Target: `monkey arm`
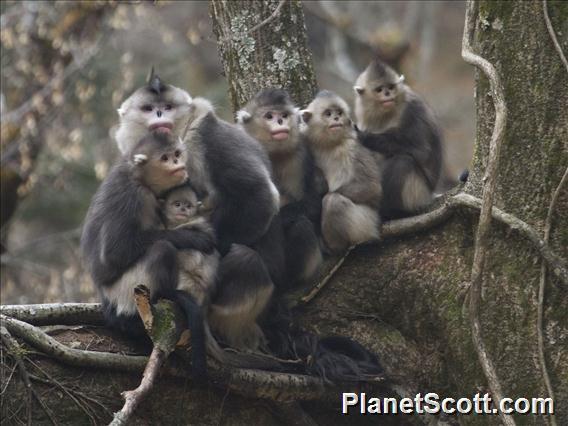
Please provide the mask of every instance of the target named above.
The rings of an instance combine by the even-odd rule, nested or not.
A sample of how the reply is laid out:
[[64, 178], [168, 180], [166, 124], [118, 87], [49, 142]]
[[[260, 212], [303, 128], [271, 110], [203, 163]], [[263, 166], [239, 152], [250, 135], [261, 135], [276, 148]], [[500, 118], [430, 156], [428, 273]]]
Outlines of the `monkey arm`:
[[381, 153], [387, 157], [391, 157], [395, 155], [406, 153], [408, 150], [406, 142], [405, 144], [406, 139], [398, 129], [392, 129], [382, 133], [375, 133], [360, 131], [358, 133], [358, 139], [361, 144], [370, 150]]
[[363, 204], [374, 208], [378, 208], [381, 194], [381, 187], [378, 179], [374, 181], [370, 180], [366, 182], [356, 182], [350, 183], [339, 188], [335, 191], [349, 199], [356, 204]]

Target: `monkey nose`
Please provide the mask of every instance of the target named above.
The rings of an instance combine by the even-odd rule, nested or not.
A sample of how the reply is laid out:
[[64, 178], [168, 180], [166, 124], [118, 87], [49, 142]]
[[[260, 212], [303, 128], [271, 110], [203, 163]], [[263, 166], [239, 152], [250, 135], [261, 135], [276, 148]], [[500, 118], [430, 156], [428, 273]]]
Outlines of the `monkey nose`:
[[177, 164], [179, 162], [177, 161], [179, 160], [175, 159], [173, 160], [174, 164]]
[[283, 122], [283, 121], [280, 117], [278, 120], [278, 124], [280, 124], [280, 126]]
[[162, 112], [159, 110], [157, 110], [157, 116], [160, 117], [162, 116]]

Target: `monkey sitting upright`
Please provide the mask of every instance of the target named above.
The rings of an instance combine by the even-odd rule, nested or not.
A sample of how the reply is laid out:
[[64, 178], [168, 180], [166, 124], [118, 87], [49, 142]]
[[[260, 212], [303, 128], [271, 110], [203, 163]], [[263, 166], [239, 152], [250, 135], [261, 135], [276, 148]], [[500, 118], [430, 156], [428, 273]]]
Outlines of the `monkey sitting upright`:
[[381, 214], [384, 219], [389, 219], [407, 216], [416, 212], [430, 203], [441, 172], [442, 157], [441, 133], [432, 113], [428, 107], [404, 82], [404, 77], [399, 75], [391, 68], [379, 60], [374, 60], [358, 78], [354, 87], [356, 93], [355, 110], [359, 140], [366, 147], [379, 154], [382, 170], [383, 201], [381, 205]]
[[270, 88], [259, 91], [237, 114], [237, 122], [252, 136], [259, 141], [266, 151], [272, 166], [273, 178], [280, 195], [280, 214], [283, 225], [286, 261], [289, 278], [293, 281], [307, 282], [314, 276], [322, 262], [322, 255], [317, 235], [313, 227], [319, 225], [321, 205], [321, 201], [313, 186], [313, 162], [302, 140], [298, 127], [300, 117], [287, 91], [280, 89]]
[[198, 229], [186, 229], [164, 230], [159, 211], [158, 196], [187, 180], [185, 148], [181, 142], [175, 142], [167, 133], [154, 131], [132, 146], [125, 156], [114, 166], [97, 191], [88, 210], [81, 239], [81, 248], [87, 268], [101, 296], [104, 316], [109, 325], [133, 336], [148, 340], [133, 297], [134, 288], [141, 283], [148, 286], [153, 302], [161, 297], [177, 301], [185, 312], [192, 335], [192, 369], [195, 379], [206, 376], [206, 347], [204, 331], [203, 314], [191, 295], [178, 288], [178, 250], [193, 250], [209, 253], [213, 252], [215, 240], [211, 235]]
[[327, 189], [322, 188], [322, 192], [327, 192], [323, 200], [321, 230], [326, 245], [333, 251], [343, 250], [352, 245], [378, 239], [380, 222], [378, 212], [382, 194], [379, 167], [367, 150], [357, 142], [355, 133], [349, 115], [349, 108], [345, 101], [333, 92], [321, 91], [302, 114], [305, 124], [305, 133], [317, 167], [321, 170]]
[[217, 249], [222, 255], [219, 265], [213, 304], [223, 308], [216, 311], [215, 327], [222, 328], [225, 339], [231, 346], [241, 346], [246, 342], [250, 343], [247, 349], [254, 350], [260, 339], [251, 339], [250, 335], [258, 335], [258, 327], [248, 320], [251, 316], [257, 316], [265, 310], [271, 300], [275, 285], [282, 280], [280, 272], [285, 270], [283, 249], [281, 242], [281, 231], [274, 220], [279, 208], [279, 193], [270, 178], [270, 163], [260, 144], [241, 129], [220, 119], [206, 99], [192, 98], [186, 91], [164, 82], [156, 75], [151, 75], [148, 83], [138, 89], [122, 103], [119, 109], [120, 122], [115, 135], [118, 146], [122, 153], [128, 152], [139, 137], [154, 129], [171, 136], [176, 139], [181, 138], [188, 151], [187, 168], [189, 180], [199, 195], [209, 194], [214, 200], [210, 221], [214, 229], [217, 242]]

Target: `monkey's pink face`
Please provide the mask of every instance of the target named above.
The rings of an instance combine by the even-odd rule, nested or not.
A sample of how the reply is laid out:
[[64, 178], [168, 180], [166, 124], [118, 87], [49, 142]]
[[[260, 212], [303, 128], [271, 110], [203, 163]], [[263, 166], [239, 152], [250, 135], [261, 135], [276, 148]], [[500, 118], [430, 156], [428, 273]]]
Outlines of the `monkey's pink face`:
[[181, 144], [173, 150], [165, 150], [152, 156], [149, 160], [147, 164], [143, 164], [146, 184], [153, 188], [154, 192], [159, 193], [183, 183], [187, 180], [188, 176], [186, 165], [186, 153]]
[[190, 96], [184, 91], [173, 86], [168, 86], [168, 91], [158, 96], [149, 92], [144, 88], [138, 90], [122, 104], [118, 111], [121, 120], [121, 124], [126, 124], [131, 127], [134, 126], [139, 132], [156, 131], [169, 134], [179, 132], [179, 128], [185, 125], [184, 120], [189, 111], [192, 100]]
[[263, 113], [262, 120], [264, 121], [264, 125], [271, 139], [277, 141], [283, 141], [288, 139], [290, 134], [291, 126], [290, 120], [293, 115], [286, 111], [274, 111], [270, 110]]
[[389, 109], [394, 108], [396, 103], [396, 99], [398, 95], [398, 89], [397, 84], [391, 83], [387, 83], [383, 84], [380, 84], [374, 87], [372, 92], [372, 96], [374, 100], [381, 108], [385, 109]]

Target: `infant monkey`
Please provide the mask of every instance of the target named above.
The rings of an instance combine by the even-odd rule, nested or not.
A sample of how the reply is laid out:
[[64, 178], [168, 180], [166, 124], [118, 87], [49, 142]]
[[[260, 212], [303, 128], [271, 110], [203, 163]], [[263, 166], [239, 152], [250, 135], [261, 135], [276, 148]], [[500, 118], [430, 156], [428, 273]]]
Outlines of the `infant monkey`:
[[[219, 253], [215, 251], [209, 255], [197, 250], [179, 250], [177, 257], [180, 271], [178, 289], [185, 291], [194, 297], [199, 306], [205, 306], [209, 305], [211, 295], [215, 289], [215, 280], [219, 259]], [[187, 184], [173, 189], [166, 194], [162, 209], [163, 220], [167, 229], [175, 229], [184, 228], [198, 230], [213, 235], [214, 231], [208, 220], [209, 207], [207, 199], [202, 202], [198, 198], [194, 190]]]

